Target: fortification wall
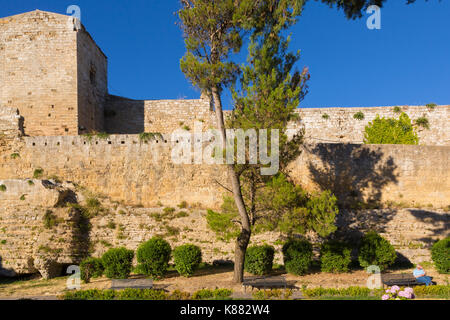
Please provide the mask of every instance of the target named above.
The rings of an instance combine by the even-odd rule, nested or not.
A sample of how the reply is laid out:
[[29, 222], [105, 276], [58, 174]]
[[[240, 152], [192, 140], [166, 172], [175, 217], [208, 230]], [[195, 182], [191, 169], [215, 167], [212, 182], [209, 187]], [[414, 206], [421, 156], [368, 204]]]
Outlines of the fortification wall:
[[107, 74], [107, 58], [91, 37], [83, 27], [77, 32], [77, 50], [78, 72], [77, 76], [78, 80], [78, 118], [79, 132], [84, 133], [94, 131], [100, 132], [104, 131], [104, 107], [108, 93]]
[[418, 207], [422, 206], [443, 207], [450, 205], [450, 146], [373, 145], [335, 144], [315, 144], [313, 145], [305, 145], [304, 151], [300, 156], [291, 166], [291, 174], [293, 179], [309, 190], [331, 190], [345, 207], [358, 207], [363, 203], [368, 203], [375, 207], [380, 203], [395, 204], [405, 206]]
[[213, 112], [211, 111], [210, 100], [206, 98], [202, 99], [184, 100], [134, 100], [110, 95], [107, 99], [105, 128], [108, 133], [117, 134], [138, 134], [143, 132], [164, 133], [171, 133], [176, 130], [182, 128], [194, 129], [194, 121], [202, 122], [205, 130], [213, 126], [215, 122], [215, 117]]
[[[200, 203], [207, 207], [217, 207], [221, 202], [224, 191], [217, 183], [229, 185], [224, 169], [215, 165], [175, 165], [171, 159], [172, 147], [177, 144], [168, 138], [164, 141], [155, 139], [146, 143], [142, 142], [137, 135], [118, 135], [103, 139], [94, 138], [90, 141], [85, 137], [24, 137], [23, 142], [17, 141], [15, 148], [20, 157], [13, 157], [6, 151], [0, 157], [0, 179], [31, 178], [36, 168], [42, 168], [48, 176], [55, 175], [110, 196], [113, 200], [122, 201], [129, 204], [151, 206], [160, 201], [169, 205], [175, 205], [184, 200], [194, 203]], [[336, 193], [340, 200], [350, 205], [368, 201], [374, 203], [391, 201], [412, 204], [432, 205], [445, 207], [450, 204], [450, 147], [425, 146], [319, 144], [305, 146], [303, 153], [291, 167], [291, 176], [308, 189], [329, 189]]]
[[[168, 215], [162, 214], [163, 207], [151, 208], [128, 207], [100, 197], [101, 205], [98, 215], [93, 215], [87, 223], [93, 228], [80, 228], [83, 222], [76, 211], [63, 205], [67, 195], [71, 196], [70, 201], [85, 205], [84, 193], [73, 185], [68, 184], [60, 185], [50, 181], [36, 180], [0, 180], [0, 185], [6, 185], [6, 190], [0, 192], [0, 275], [9, 276], [39, 272], [45, 277], [61, 276], [64, 265], [78, 264], [83, 255], [89, 254], [99, 257], [111, 247], [125, 247], [134, 250], [143, 242], [155, 236], [164, 237], [174, 248], [186, 243], [192, 243], [199, 246], [202, 250], [203, 261], [210, 263], [216, 260], [234, 260], [234, 242], [219, 240], [207, 226], [206, 211], [190, 206]], [[421, 209], [345, 210], [340, 211], [337, 221], [339, 228], [336, 236], [345, 238], [356, 246], [363, 233], [369, 230], [376, 230], [391, 241], [401, 258], [406, 258], [415, 264], [430, 260], [430, 249], [435, 240], [444, 238], [449, 235], [450, 213], [444, 210]], [[253, 235], [251, 245], [271, 244], [276, 248], [275, 262], [282, 263], [281, 244], [286, 239], [276, 231]], [[309, 235], [311, 241], [317, 241], [316, 237]], [[52, 216], [50, 221], [48, 215]]]
[[0, 105], [19, 109], [21, 114], [24, 118], [24, 132], [29, 135], [51, 135], [78, 134], [77, 115], [77, 69], [76, 32], [68, 24], [68, 16], [38, 11], [0, 19]]
[[123, 136], [112, 136], [108, 139], [98, 139], [94, 137], [90, 142], [88, 138], [81, 136], [70, 137], [66, 136], [50, 137], [25, 137], [17, 148], [21, 158], [12, 159], [9, 153], [1, 154], [0, 171], [0, 178], [6, 179], [27, 178], [32, 177], [35, 168], [42, 168], [48, 176], [56, 175], [63, 179], [75, 182], [90, 189], [110, 196], [113, 200], [122, 201], [129, 204], [151, 206], [160, 201], [168, 204], [175, 205], [188, 197], [192, 203], [199, 202], [209, 206], [217, 206], [221, 199], [222, 190], [218, 188], [214, 181], [226, 175], [214, 171], [218, 169], [208, 165], [174, 165], [171, 160], [171, 154], [169, 146], [176, 143], [155, 140], [145, 143], [140, 140], [138, 135], [125, 135]]
[[[187, 100], [142, 101], [113, 96], [109, 96], [106, 108], [107, 117], [105, 123], [105, 131], [114, 134], [136, 134], [144, 132], [151, 132], [170, 133], [175, 130], [187, 126], [192, 129], [194, 121], [202, 121], [206, 129], [216, 126], [215, 114], [210, 107], [209, 99]], [[326, 108], [298, 109], [300, 120], [290, 123], [289, 128], [294, 131], [305, 128], [305, 143], [347, 143], [362, 144], [364, 139], [364, 131], [366, 126], [377, 117], [398, 118], [399, 114], [394, 112], [394, 107], [374, 107], [370, 108]], [[450, 106], [440, 106], [430, 109], [425, 106], [402, 106], [401, 109], [414, 121], [425, 116], [429, 122], [429, 129], [418, 127], [417, 129], [421, 145], [429, 145], [450, 146], [450, 131], [447, 124], [450, 117]], [[364, 115], [364, 119], [360, 120], [355, 119], [354, 115], [359, 112]], [[226, 111], [224, 115], [229, 116], [230, 111]]]
[[[369, 108], [303, 108], [298, 110], [301, 120], [291, 124], [290, 128], [295, 129], [304, 127], [306, 131], [305, 137], [307, 142], [312, 143], [350, 143], [359, 144], [363, 143], [365, 127], [378, 116], [389, 118], [397, 118], [400, 116], [394, 112], [394, 107], [373, 107]], [[450, 130], [448, 126], [448, 122], [450, 118], [450, 105], [438, 106], [434, 109], [430, 109], [425, 106], [400, 106], [402, 110], [414, 121], [422, 117], [426, 117], [429, 121], [430, 129], [419, 128], [418, 132], [421, 145], [450, 145]], [[364, 116], [364, 120], [357, 120], [353, 116], [360, 111]]]

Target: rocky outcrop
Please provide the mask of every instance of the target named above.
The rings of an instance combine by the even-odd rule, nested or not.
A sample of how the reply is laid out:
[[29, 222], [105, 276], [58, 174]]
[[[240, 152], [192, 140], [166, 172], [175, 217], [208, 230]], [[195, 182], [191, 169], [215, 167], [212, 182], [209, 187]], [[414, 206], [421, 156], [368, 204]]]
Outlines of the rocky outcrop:
[[63, 265], [79, 262], [87, 253], [87, 247], [81, 239], [79, 224], [80, 218], [80, 211], [71, 207], [67, 203], [76, 203], [77, 199], [74, 186], [70, 184], [59, 184], [54, 181], [44, 180], [8, 180], [0, 182], [3, 191], [0, 191], [0, 274], [6, 276], [14, 276], [18, 274], [30, 274], [39, 272], [43, 277], [47, 278], [61, 275]]

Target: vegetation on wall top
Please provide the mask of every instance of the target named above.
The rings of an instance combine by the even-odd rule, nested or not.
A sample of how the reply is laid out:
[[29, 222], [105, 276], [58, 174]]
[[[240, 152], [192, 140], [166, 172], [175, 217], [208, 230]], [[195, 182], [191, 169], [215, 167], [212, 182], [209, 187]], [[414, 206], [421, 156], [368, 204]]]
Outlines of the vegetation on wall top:
[[393, 112], [397, 114], [399, 114], [403, 111], [402, 110], [399, 106], [395, 106], [393, 109]]
[[415, 120], [415, 125], [419, 127], [421, 127], [425, 129], [430, 129], [429, 119], [424, 116]]
[[360, 111], [360, 112], [355, 113], [354, 115], [354, 119], [359, 120], [364, 120], [365, 118], [365, 117], [364, 113]]
[[430, 110], [434, 110], [437, 106], [438, 105], [434, 103], [430, 103], [425, 106]]
[[364, 144], [394, 144], [417, 145], [419, 144], [419, 138], [415, 130], [411, 120], [407, 114], [403, 112], [398, 119], [381, 117], [377, 115], [376, 119], [368, 124], [365, 129], [364, 140]]

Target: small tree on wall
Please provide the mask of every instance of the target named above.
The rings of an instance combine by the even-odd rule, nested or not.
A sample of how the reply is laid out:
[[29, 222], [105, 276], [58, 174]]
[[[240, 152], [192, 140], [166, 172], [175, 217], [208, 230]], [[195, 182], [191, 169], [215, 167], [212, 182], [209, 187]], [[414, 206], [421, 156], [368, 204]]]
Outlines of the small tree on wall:
[[365, 127], [364, 144], [394, 144], [417, 145], [419, 144], [419, 138], [409, 117], [406, 113], [402, 113], [398, 120], [394, 118], [380, 118], [379, 114], [374, 121], [370, 122], [368, 126]]

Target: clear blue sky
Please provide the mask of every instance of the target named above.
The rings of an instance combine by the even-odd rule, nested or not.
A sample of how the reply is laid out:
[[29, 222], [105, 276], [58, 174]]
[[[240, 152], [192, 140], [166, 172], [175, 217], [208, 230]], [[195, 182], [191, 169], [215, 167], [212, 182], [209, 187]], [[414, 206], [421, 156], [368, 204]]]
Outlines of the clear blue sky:
[[[450, 1], [431, 0], [427, 3], [423, 0], [417, 0], [416, 4], [407, 6], [404, 0], [389, 0], [382, 12], [382, 30], [369, 30], [366, 26], [367, 14], [362, 20], [348, 21], [342, 13], [313, 1], [308, 3], [298, 25], [292, 29], [293, 39], [291, 49], [302, 49], [303, 55], [299, 67], [308, 66], [311, 73], [310, 92], [300, 107], [308, 107], [412, 105], [431, 103], [450, 104]], [[181, 32], [176, 24], [177, 18], [175, 14], [179, 4], [178, 0], [132, 0], [128, 1], [84, 0], [65, 1], [59, 0], [23, 0], [19, 1], [2, 1], [0, 17], [7, 16], [37, 9], [65, 14], [68, 5], [77, 4], [82, 9], [82, 22], [109, 59], [109, 93], [137, 99], [198, 98], [199, 94], [189, 83], [179, 69], [179, 60], [185, 51]], [[230, 105], [230, 98], [225, 97], [225, 104]]]

